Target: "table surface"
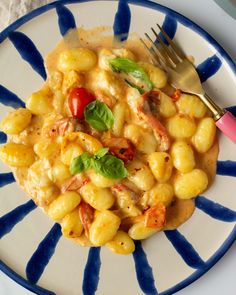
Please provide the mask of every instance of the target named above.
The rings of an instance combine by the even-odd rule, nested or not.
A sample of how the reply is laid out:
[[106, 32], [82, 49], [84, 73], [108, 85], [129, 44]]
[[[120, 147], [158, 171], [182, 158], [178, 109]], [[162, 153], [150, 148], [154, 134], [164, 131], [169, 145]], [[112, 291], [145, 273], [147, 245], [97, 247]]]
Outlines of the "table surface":
[[[157, 2], [173, 9], [183, 14], [195, 22], [212, 35], [225, 49], [230, 55], [236, 63], [236, 40], [235, 36], [236, 26], [236, 21], [227, 14], [212, 0], [200, 0], [196, 1], [184, 0], [158, 0]], [[236, 243], [234, 243], [230, 250], [227, 253], [218, 263], [201, 278], [186, 288], [176, 293], [178, 295], [200, 295], [198, 294], [207, 295], [213, 294], [218, 295], [224, 294], [231, 295], [235, 295], [236, 293], [235, 271], [236, 263]], [[27, 295], [34, 294], [18, 285], [2, 273], [0, 271], [0, 295]]]

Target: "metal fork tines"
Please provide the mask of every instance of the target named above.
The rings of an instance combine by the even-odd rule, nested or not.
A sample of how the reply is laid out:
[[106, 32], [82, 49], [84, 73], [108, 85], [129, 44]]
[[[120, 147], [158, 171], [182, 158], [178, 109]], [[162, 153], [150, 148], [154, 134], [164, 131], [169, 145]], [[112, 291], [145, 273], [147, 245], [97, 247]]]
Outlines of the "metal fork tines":
[[150, 54], [155, 65], [160, 66], [168, 73], [168, 83], [175, 88], [180, 90], [185, 93], [197, 95], [202, 101], [211, 111], [216, 122], [216, 126], [232, 140], [236, 145], [236, 118], [228, 111], [221, 108], [207, 95], [202, 87], [199, 76], [192, 62], [188, 58], [179, 46], [178, 47], [175, 43], [161, 27], [157, 24], [158, 27], [161, 33], [160, 36], [152, 27], [151, 30], [155, 37], [155, 41], [146, 33], [146, 41], [140, 39]]
[[146, 33], [145, 34], [145, 35], [150, 43], [151, 46], [148, 46], [145, 41], [141, 38], [140, 39], [141, 41], [149, 51], [152, 56], [155, 51], [155, 58], [157, 58], [164, 68], [167, 66], [174, 68], [175, 68], [178, 63], [183, 61], [186, 57], [181, 48], [178, 47], [171, 39], [161, 27], [157, 24], [157, 25], [159, 29], [166, 41], [169, 45], [169, 47], [168, 47], [154, 29], [152, 26], [151, 29], [156, 39], [155, 43], [150, 36]]
[[220, 117], [226, 112], [213, 102], [211, 98], [207, 95], [203, 89], [197, 72], [192, 62], [188, 58], [183, 51], [168, 35], [162, 28], [162, 27], [157, 24], [157, 26], [162, 34], [162, 38], [152, 27], [151, 30], [154, 35], [156, 40], [154, 42], [148, 33], [145, 33], [146, 38], [145, 42], [141, 37], [140, 40], [144, 45], [149, 52], [153, 60], [167, 72], [169, 77], [169, 83], [176, 88], [181, 90], [187, 93], [191, 93], [199, 96], [199, 97], [208, 107], [212, 112], [216, 120], [220, 118]]

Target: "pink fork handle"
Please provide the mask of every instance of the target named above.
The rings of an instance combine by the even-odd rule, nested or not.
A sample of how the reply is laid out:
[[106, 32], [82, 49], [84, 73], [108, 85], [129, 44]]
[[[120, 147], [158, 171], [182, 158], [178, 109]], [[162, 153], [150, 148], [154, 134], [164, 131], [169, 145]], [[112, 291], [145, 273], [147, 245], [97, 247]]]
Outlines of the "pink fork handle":
[[220, 119], [216, 121], [216, 126], [232, 141], [236, 144], [236, 117], [234, 117], [231, 113], [227, 111]]

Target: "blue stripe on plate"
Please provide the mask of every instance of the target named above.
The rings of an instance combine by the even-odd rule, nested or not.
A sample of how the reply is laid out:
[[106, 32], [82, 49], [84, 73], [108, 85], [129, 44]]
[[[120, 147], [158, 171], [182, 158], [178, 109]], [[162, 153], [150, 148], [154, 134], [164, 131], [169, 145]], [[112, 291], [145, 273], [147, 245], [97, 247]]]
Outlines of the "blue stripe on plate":
[[29, 281], [32, 283], [36, 284], [37, 282], [40, 278], [43, 273], [45, 268], [49, 262], [55, 251], [58, 242], [61, 237], [61, 227], [60, 225], [56, 223], [51, 229], [45, 237], [40, 243], [38, 247], [31, 257], [26, 267], [26, 275]]
[[0, 131], [0, 144], [5, 143], [7, 140], [7, 135], [3, 132]]
[[234, 243], [236, 239], [236, 226], [234, 226], [227, 238], [219, 248], [215, 251], [213, 255], [211, 255], [209, 259], [205, 262], [206, 267], [205, 268], [196, 270], [193, 274], [189, 276], [185, 279], [179, 282], [175, 285], [162, 292], [160, 295], [171, 295], [191, 284], [202, 276], [216, 264], [230, 248]]
[[[171, 39], [173, 39], [176, 33], [177, 27], [177, 20], [171, 14], [167, 14], [165, 17], [164, 21], [162, 25], [163, 30], [164, 30]], [[168, 43], [161, 32], [160, 31], [159, 36], [164, 42], [164, 43], [168, 45]], [[157, 42], [158, 44], [158, 41], [154, 41]]]
[[229, 107], [225, 108], [229, 111], [236, 117], [236, 106], [231, 106]]
[[38, 295], [56, 295], [54, 292], [50, 291], [30, 283], [29, 281], [22, 277], [13, 270], [6, 265], [6, 264], [1, 261], [0, 262], [0, 270], [4, 272], [5, 274], [11, 278], [16, 282], [25, 288], [33, 292]]
[[58, 16], [58, 23], [61, 35], [63, 36], [71, 29], [77, 28], [76, 27], [76, 25], [74, 17], [71, 11], [67, 8], [59, 3], [56, 7], [56, 9]]
[[33, 210], [37, 207], [33, 201], [31, 200], [26, 203], [17, 207], [13, 210], [6, 214], [0, 218], [0, 238], [1, 238], [10, 232], [14, 227], [14, 226], [22, 220], [23, 220], [25, 216], [26, 216]]
[[199, 65], [197, 67], [197, 71], [200, 77], [200, 79], [202, 83], [206, 81], [209, 78], [215, 74], [220, 68], [222, 64], [221, 60], [215, 55], [212, 56], [208, 58], [203, 62]]
[[6, 88], [4, 86], [0, 85], [0, 103], [4, 104], [5, 106], [9, 106], [14, 108], [25, 107], [25, 103], [15, 94]]
[[159, 293], [158, 292], [155, 286], [155, 281], [153, 275], [152, 269], [148, 262], [145, 251], [143, 249], [140, 241], [138, 241], [134, 244], [136, 245], [135, 251], [133, 254], [135, 265], [136, 274], [139, 285], [143, 292], [147, 295], [156, 295]]
[[100, 247], [94, 247], [90, 248], [86, 265], [84, 271], [83, 283], [82, 285], [83, 295], [94, 295], [97, 289], [99, 281], [99, 276], [101, 264], [100, 255]]
[[221, 205], [210, 200], [202, 196], [198, 196], [195, 200], [195, 204], [197, 208], [201, 210], [210, 216], [216, 219], [226, 222], [232, 222], [236, 221], [236, 211], [234, 211]]
[[13, 175], [10, 171], [9, 173], [1, 173], [0, 176], [0, 187], [2, 187], [8, 184], [15, 182], [15, 180]]
[[228, 161], [217, 161], [217, 168], [216, 172], [218, 175], [231, 176], [236, 177], [236, 162], [234, 161], [226, 160]]
[[193, 268], [198, 269], [202, 269], [205, 267], [205, 263], [193, 247], [181, 233], [177, 230], [166, 230], [164, 232], [166, 236], [173, 246], [183, 259], [187, 265]]
[[119, 0], [117, 13], [116, 11], [113, 27], [114, 37], [119, 41], [123, 41], [127, 40], [129, 32], [131, 19], [131, 12], [127, 0]]
[[24, 34], [20, 32], [12, 32], [9, 34], [9, 38], [19, 53], [22, 58], [23, 59], [28, 62], [35, 71], [36, 71], [45, 81], [47, 76], [46, 73], [43, 59], [40, 53], [33, 42], [29, 37]]

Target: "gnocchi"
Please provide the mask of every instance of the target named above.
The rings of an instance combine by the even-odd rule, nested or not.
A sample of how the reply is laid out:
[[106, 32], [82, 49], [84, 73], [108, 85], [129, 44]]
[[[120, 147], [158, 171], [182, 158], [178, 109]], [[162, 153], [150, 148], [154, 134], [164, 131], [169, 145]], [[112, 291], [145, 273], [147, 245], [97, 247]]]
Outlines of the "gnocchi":
[[135, 248], [134, 242], [133, 241], [126, 232], [122, 231], [118, 231], [114, 238], [109, 242], [105, 245], [113, 252], [119, 254], [129, 254], [133, 252], [134, 252]]
[[137, 148], [139, 151], [148, 154], [154, 152], [157, 148], [157, 142], [152, 132], [149, 131], [137, 125], [133, 124], [129, 124], [124, 127], [124, 136], [130, 140]]
[[122, 135], [123, 131], [123, 126], [125, 122], [125, 119], [127, 107], [125, 103], [118, 103], [114, 106], [113, 110], [114, 120], [114, 124], [112, 128], [112, 131], [114, 135], [118, 137]]
[[54, 183], [58, 184], [59, 188], [63, 182], [67, 179], [71, 177], [70, 170], [69, 172], [69, 167], [61, 162], [61, 161], [57, 159], [52, 167], [51, 172], [51, 178]]
[[152, 153], [148, 156], [148, 160], [149, 166], [152, 172], [156, 179], [160, 182], [166, 182], [171, 177], [173, 165], [172, 160], [169, 154], [165, 152], [154, 152], [156, 153]]
[[88, 49], [84, 48], [75, 48], [73, 49], [69, 49], [62, 52], [59, 57], [58, 62], [58, 68], [61, 72], [76, 71], [80, 72], [81, 71], [88, 71], [92, 69], [96, 64], [97, 62], [97, 58], [96, 54], [92, 51]]
[[28, 179], [36, 186], [40, 187], [45, 187], [49, 186], [52, 182], [49, 177], [48, 173], [47, 173], [50, 166], [49, 162], [45, 159], [46, 160], [39, 160], [33, 163], [30, 167], [28, 171]]
[[188, 116], [183, 114], [176, 114], [175, 116], [170, 118], [167, 123], [167, 129], [170, 135], [174, 138], [182, 139], [187, 138], [189, 138], [194, 135], [194, 134], [196, 130], [196, 125], [194, 120]]
[[195, 159], [193, 150], [191, 147], [191, 145], [184, 141], [176, 141], [178, 142], [174, 142], [171, 148], [171, 154], [173, 162], [174, 167], [181, 172], [186, 173], [192, 171], [195, 166]]
[[92, 183], [90, 182], [82, 187], [80, 190], [81, 195], [84, 200], [95, 209], [100, 211], [108, 209], [113, 205], [114, 201], [114, 197], [110, 190], [109, 190], [106, 188], [101, 188], [97, 187]]
[[131, 227], [128, 232], [129, 236], [134, 240], [142, 240], [147, 238], [151, 236], [157, 232], [159, 231], [159, 229], [147, 227], [145, 226], [144, 222], [138, 222], [131, 226]]
[[53, 110], [52, 101], [49, 96], [47, 96], [43, 91], [39, 91], [34, 93], [27, 99], [26, 104], [27, 109], [33, 114], [36, 115], [43, 115], [49, 113]]
[[144, 194], [142, 199], [140, 203], [143, 208], [151, 207], [160, 204], [166, 206], [164, 207], [168, 207], [170, 206], [172, 201], [174, 198], [174, 190], [172, 185], [167, 183], [158, 183], [150, 190]]
[[66, 143], [68, 142], [66, 141], [62, 141], [61, 148], [61, 152], [60, 156], [61, 160], [64, 164], [69, 166], [74, 158], [75, 158], [83, 154], [83, 150], [79, 144], [75, 142]]
[[208, 151], [210, 149], [214, 142], [216, 131], [216, 126], [213, 118], [208, 117], [210, 118], [203, 118], [199, 123], [197, 127], [196, 133], [194, 135], [192, 139], [193, 146], [194, 146], [196, 150], [200, 153], [204, 153]]
[[78, 209], [75, 209], [74, 211], [66, 215], [62, 220], [61, 227], [62, 225], [62, 232], [64, 236], [70, 238], [74, 238], [78, 237], [82, 234], [83, 230], [83, 226], [81, 222]]
[[0, 129], [7, 134], [17, 134], [21, 132], [30, 124], [31, 118], [31, 113], [28, 109], [22, 108], [20, 108], [16, 110], [12, 112], [11, 112], [1, 121], [0, 125]]
[[89, 234], [89, 238], [92, 243], [96, 246], [101, 246], [112, 240], [115, 236], [118, 230], [120, 223], [120, 218], [109, 210], [105, 210], [100, 212], [96, 215], [94, 220], [90, 228]]
[[177, 107], [180, 112], [185, 114], [191, 117], [199, 118], [203, 118], [206, 113], [207, 109], [206, 107], [197, 96], [185, 94], [181, 94], [180, 98], [178, 99], [176, 103]]
[[74, 192], [64, 192], [66, 193], [60, 195], [49, 205], [48, 214], [52, 219], [56, 221], [60, 220], [75, 209], [79, 204], [81, 200], [81, 196], [78, 193]]
[[135, 240], [147, 239], [161, 230], [176, 228], [192, 216], [195, 207], [194, 198], [208, 188], [214, 178], [218, 151], [215, 123], [210, 113], [197, 96], [182, 93], [169, 84], [168, 74], [156, 65], [152, 64], [134, 35], [122, 48], [107, 36], [100, 40], [90, 40], [84, 28], [79, 42], [70, 36], [78, 35], [77, 31], [70, 30], [69, 34], [46, 59], [47, 78], [41, 89], [32, 93], [26, 101], [26, 108], [19, 108], [8, 114], [0, 123], [0, 129], [7, 134], [7, 143], [0, 146], [0, 159], [12, 168], [15, 178], [21, 186], [34, 201], [52, 219], [60, 224], [63, 236], [80, 246], [98, 247], [105, 246], [114, 253], [126, 255], [135, 251]]
[[146, 70], [150, 78], [150, 79], [156, 88], [162, 88], [166, 85], [167, 81], [167, 76], [165, 72], [159, 68], [155, 66], [148, 63], [140, 63], [142, 67]]
[[172, 101], [170, 97], [163, 92], [161, 92], [160, 95], [160, 105], [159, 109], [160, 113], [164, 118], [168, 118], [174, 116], [176, 113], [176, 108], [174, 102]]
[[35, 154], [31, 146], [29, 146], [22, 144], [10, 143], [8, 143], [0, 147], [0, 159], [6, 164], [15, 167], [20, 167], [29, 166], [34, 163], [35, 158]]
[[111, 187], [117, 183], [117, 180], [109, 179], [100, 174], [95, 172], [92, 170], [88, 172], [89, 177], [93, 184], [98, 187], [103, 188], [107, 188]]
[[145, 165], [141, 162], [137, 161], [133, 161], [128, 167], [128, 173], [129, 171], [128, 179], [132, 182], [140, 189], [145, 191], [151, 189], [153, 186], [155, 182], [153, 175], [150, 169]]
[[[58, 187], [56, 185], [52, 184], [49, 185], [45, 187], [41, 187], [34, 199], [34, 200], [37, 205], [43, 207], [47, 213], [48, 207], [60, 194], [60, 191]], [[38, 189], [38, 186], [37, 187]]]
[[47, 138], [42, 138], [34, 144], [33, 148], [36, 155], [40, 158], [50, 158], [54, 156], [58, 153], [58, 144], [54, 141], [51, 140]]
[[89, 152], [93, 154], [101, 148], [102, 148], [102, 145], [100, 141], [94, 137], [90, 135], [83, 132], [74, 132], [67, 136], [66, 140], [67, 142], [69, 141], [77, 143], [82, 149], [82, 151], [85, 150], [83, 151]]
[[206, 174], [203, 170], [199, 169], [195, 169], [191, 171], [191, 172], [180, 175], [177, 176], [174, 182], [174, 188], [176, 197], [180, 198], [181, 199], [190, 199], [195, 197], [206, 189], [208, 184], [208, 178]]

